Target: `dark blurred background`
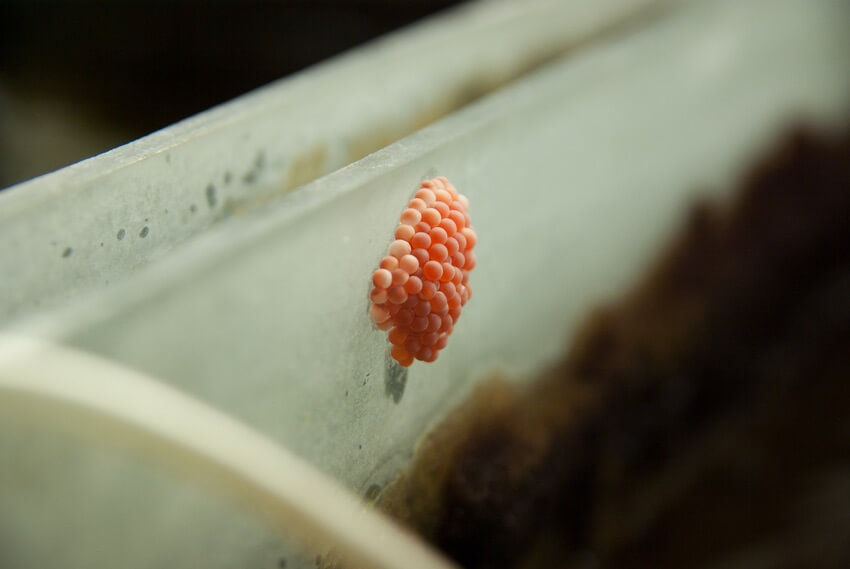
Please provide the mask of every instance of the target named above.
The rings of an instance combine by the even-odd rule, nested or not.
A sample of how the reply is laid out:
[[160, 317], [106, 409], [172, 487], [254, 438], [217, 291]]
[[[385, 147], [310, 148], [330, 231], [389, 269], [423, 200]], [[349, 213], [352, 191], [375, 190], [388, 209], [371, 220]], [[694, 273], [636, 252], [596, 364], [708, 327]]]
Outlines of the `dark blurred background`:
[[357, 0], [203, 1], [199, 0], [138, 2], [94, 0], [62, 1], [0, 0], [0, 188], [60, 167], [134, 139], [455, 4], [459, 0]]

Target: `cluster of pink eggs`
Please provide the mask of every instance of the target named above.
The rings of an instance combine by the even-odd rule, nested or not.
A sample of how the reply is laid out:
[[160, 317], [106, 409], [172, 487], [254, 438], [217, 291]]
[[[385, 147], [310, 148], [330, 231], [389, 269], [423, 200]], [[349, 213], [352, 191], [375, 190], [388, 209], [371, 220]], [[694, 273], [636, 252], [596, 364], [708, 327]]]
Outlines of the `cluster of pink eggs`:
[[392, 357], [403, 366], [410, 366], [415, 359], [432, 363], [444, 347], [472, 292], [468, 282], [469, 272], [475, 267], [476, 259], [473, 250], [478, 241], [467, 211], [469, 203], [444, 176], [424, 181], [401, 215], [394, 240], [372, 276], [370, 315], [378, 328], [388, 331]]

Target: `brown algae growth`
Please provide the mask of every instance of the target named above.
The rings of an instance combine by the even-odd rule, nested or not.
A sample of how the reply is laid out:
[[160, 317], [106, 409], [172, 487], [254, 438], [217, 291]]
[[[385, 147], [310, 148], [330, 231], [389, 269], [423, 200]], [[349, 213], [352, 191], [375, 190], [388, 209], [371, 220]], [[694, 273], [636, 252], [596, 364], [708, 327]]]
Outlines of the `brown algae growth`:
[[590, 314], [562, 361], [521, 390], [497, 379], [486, 382], [422, 443], [408, 469], [381, 494], [378, 505], [468, 568], [635, 567], [739, 566], [746, 560], [774, 567], [850, 567], [850, 525], [837, 521], [850, 507], [850, 252], [850, 130], [835, 138], [800, 131], [788, 137], [743, 180], [730, 204], [699, 203], [665, 253], [628, 295]]

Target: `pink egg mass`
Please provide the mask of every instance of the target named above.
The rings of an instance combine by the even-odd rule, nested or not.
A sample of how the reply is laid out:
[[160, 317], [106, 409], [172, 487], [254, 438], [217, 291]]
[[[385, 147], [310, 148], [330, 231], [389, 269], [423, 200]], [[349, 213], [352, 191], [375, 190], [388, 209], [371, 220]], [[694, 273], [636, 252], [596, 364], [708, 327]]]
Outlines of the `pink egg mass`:
[[395, 240], [389, 245], [388, 252], [372, 275], [370, 315], [379, 329], [388, 331], [392, 357], [402, 366], [410, 366], [415, 359], [427, 362], [435, 362], [440, 351], [445, 347], [464, 306], [472, 294], [468, 281], [469, 273], [477, 264], [473, 249], [478, 241], [467, 211], [469, 202], [444, 176], [422, 181], [419, 189], [400, 214], [400, 223], [394, 232]]

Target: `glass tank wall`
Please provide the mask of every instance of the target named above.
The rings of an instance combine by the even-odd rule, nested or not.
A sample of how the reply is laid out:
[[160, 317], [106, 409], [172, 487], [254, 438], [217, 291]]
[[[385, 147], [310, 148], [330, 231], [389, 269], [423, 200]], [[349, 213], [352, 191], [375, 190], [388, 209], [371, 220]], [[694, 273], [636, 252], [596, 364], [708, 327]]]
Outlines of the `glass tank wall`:
[[59, 305], [90, 290], [106, 288], [226, 218], [266, 204], [294, 188], [348, 164], [416, 130], [604, 32], [623, 25], [659, 0], [535, 0], [521, 3], [497, 1], [475, 2], [360, 48], [120, 148], [0, 193], [0, 254], [6, 271], [0, 283], [0, 323], [6, 323], [32, 312]]
[[[46, 178], [19, 189], [73, 207], [100, 192], [97, 176], [107, 175], [112, 203], [74, 231], [85, 246], [56, 241], [57, 262], [79, 265], [83, 280], [98, 278], [100, 240], [115, 249], [126, 239], [155, 241], [162, 225], [154, 214], [191, 217], [185, 197], [143, 197], [128, 206], [117, 191], [120, 179], [142, 197], [145, 187], [195, 188], [194, 204], [208, 215], [231, 208], [217, 223], [167, 254], [151, 244], [155, 262], [132, 255], [118, 272], [145, 263], [122, 283], [8, 326], [7, 332], [39, 336], [147, 373], [265, 434], [357, 495], [372, 496], [407, 463], [418, 440], [479, 380], [497, 372], [517, 381], [542, 368], [567, 347], [574, 326], [595, 305], [623, 291], [679, 224], [686, 206], [703, 196], [721, 194], [774, 138], [799, 122], [826, 126], [844, 120], [850, 100], [849, 36], [850, 8], [843, 0], [678, 2], [562, 56], [512, 84], [383, 149], [283, 196], [279, 190], [258, 194], [246, 204], [220, 191], [227, 175], [285, 178], [281, 154], [262, 151], [271, 131], [287, 129], [265, 104], [267, 92], [237, 103], [231, 124], [216, 124], [224, 110], [182, 125], [185, 140], [160, 134], [115, 152], [125, 165], [111, 173], [105, 160], [80, 166], [73, 175], [89, 179], [72, 199]], [[168, 457], [152, 462], [129, 442], [123, 451], [70, 437], [36, 417], [0, 428], [4, 465], [0, 472], [0, 551], [5, 565], [20, 567], [156, 566], [271, 567], [285, 558], [287, 567], [312, 567], [325, 552], [295, 553], [256, 509], [234, 509], [230, 501], [174, 473]], [[440, 358], [433, 364], [415, 363], [406, 373], [389, 364], [385, 334], [374, 329], [367, 314], [370, 274], [385, 251], [402, 207], [424, 177], [446, 175], [471, 202], [470, 213], [479, 236], [478, 265], [470, 276], [474, 294]], [[233, 150], [244, 163], [238, 171], [209, 158]], [[214, 190], [197, 182], [205, 167]], [[188, 230], [167, 238], [185, 242]], [[309, 83], [309, 72], [295, 81]]]

